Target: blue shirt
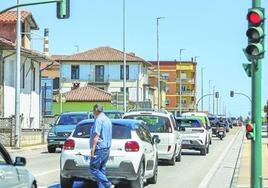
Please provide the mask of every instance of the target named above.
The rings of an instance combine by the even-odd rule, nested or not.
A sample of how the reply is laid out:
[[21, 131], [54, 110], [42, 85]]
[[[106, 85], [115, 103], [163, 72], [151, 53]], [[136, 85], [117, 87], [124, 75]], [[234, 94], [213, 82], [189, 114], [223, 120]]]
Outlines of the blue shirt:
[[100, 113], [95, 120], [95, 122], [91, 129], [90, 134], [90, 149], [92, 149], [94, 135], [97, 134], [99, 135], [99, 139], [97, 145], [96, 144], [96, 149], [110, 148], [111, 147], [112, 137], [112, 124], [110, 119], [103, 113]]

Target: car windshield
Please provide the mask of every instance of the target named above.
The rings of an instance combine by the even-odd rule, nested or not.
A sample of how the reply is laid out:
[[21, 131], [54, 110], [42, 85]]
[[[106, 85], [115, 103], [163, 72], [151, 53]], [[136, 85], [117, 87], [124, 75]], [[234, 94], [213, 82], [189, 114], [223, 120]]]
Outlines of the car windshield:
[[171, 128], [169, 119], [166, 117], [159, 116], [153, 115], [131, 115], [123, 118], [126, 119], [130, 119], [141, 120], [145, 122], [148, 127], [150, 131], [150, 132], [155, 133], [167, 133], [171, 131], [169, 129]]
[[105, 112], [105, 114], [108, 118], [113, 119], [121, 119], [122, 117], [121, 113], [115, 112]]
[[[115, 139], [131, 139], [131, 131], [129, 127], [115, 124], [113, 124], [112, 131], [112, 138]], [[92, 128], [93, 124], [94, 123], [89, 123], [91, 124], [84, 124], [77, 127], [76, 128], [74, 132], [73, 137], [78, 138], [90, 138], [90, 129]]]
[[198, 120], [186, 119], [178, 119], [177, 121], [176, 119], [177, 125], [177, 126], [182, 127], [197, 127], [195, 128], [200, 127], [202, 126]]
[[79, 123], [79, 122], [83, 120], [88, 119], [88, 115], [86, 114], [64, 114], [60, 116], [58, 120], [57, 125], [75, 125]]

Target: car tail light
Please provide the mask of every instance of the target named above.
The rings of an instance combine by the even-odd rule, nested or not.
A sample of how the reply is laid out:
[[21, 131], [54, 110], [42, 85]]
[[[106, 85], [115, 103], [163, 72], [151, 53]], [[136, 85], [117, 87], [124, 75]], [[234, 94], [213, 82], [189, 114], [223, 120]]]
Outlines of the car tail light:
[[69, 139], [65, 141], [64, 146], [63, 145], [64, 150], [73, 150], [75, 146], [75, 141], [71, 139]]
[[168, 133], [172, 133], [172, 131], [171, 124], [169, 120], [167, 120], [166, 124], [166, 128], [168, 131]]
[[128, 141], [127, 143], [126, 141], [125, 147], [125, 151], [128, 152], [138, 152], [140, 148], [139, 144], [135, 141]]
[[168, 145], [168, 153], [171, 149], [171, 145]]

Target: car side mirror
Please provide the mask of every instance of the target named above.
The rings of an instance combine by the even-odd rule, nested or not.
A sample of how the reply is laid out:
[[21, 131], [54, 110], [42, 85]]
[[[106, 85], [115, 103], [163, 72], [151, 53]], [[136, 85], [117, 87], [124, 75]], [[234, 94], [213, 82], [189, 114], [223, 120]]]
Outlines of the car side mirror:
[[14, 165], [17, 166], [25, 166], [26, 164], [26, 159], [23, 157], [17, 157], [16, 156]]
[[154, 135], [152, 139], [153, 141], [153, 143], [159, 144], [160, 143], [160, 139], [158, 135]]

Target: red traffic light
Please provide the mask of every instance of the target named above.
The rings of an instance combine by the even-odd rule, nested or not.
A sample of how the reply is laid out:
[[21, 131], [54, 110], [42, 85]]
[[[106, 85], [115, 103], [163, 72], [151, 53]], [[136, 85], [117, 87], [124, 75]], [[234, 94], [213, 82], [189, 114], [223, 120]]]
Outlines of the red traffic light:
[[253, 130], [253, 126], [251, 124], [247, 124], [246, 126], [246, 130], [249, 132], [252, 132]]
[[247, 16], [247, 18], [250, 23], [255, 25], [256, 23], [256, 25], [261, 23], [262, 19], [261, 15], [257, 14], [259, 13], [253, 12], [249, 12]]

